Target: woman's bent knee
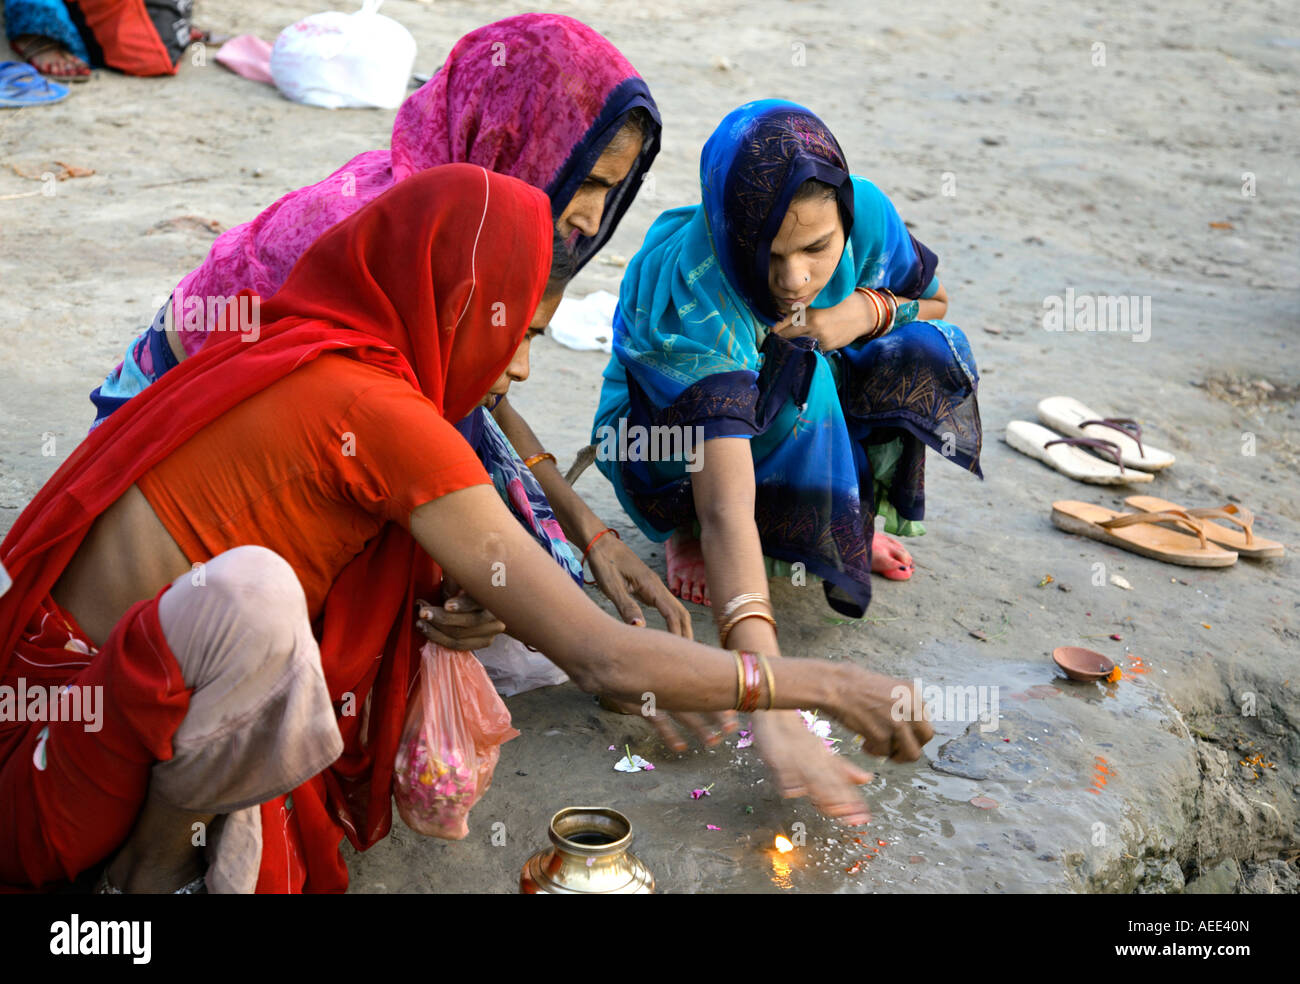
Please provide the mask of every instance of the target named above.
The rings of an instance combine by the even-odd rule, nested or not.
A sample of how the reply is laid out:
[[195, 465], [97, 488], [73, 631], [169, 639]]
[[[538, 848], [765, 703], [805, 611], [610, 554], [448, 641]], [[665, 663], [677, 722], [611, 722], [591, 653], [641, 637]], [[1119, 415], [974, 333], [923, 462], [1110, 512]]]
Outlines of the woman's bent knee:
[[258, 546], [241, 546], [222, 553], [177, 579], [159, 601], [159, 622], [187, 683], [196, 688], [224, 670], [232, 670], [241, 675], [257, 666], [264, 672], [272, 665], [289, 660], [300, 650], [311, 631], [303, 589], [292, 567], [274, 551]]

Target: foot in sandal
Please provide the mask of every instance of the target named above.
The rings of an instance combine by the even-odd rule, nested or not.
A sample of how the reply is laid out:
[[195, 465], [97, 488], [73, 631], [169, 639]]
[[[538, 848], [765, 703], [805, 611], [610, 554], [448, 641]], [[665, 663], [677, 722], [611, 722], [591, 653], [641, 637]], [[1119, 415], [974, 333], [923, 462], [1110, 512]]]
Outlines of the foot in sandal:
[[[1181, 510], [1154, 512], [1121, 513], [1107, 508], [1077, 501], [1062, 500], [1052, 503], [1052, 523], [1064, 531], [1088, 537], [1150, 558], [1184, 566], [1201, 567], [1226, 567], [1236, 562], [1238, 554], [1208, 542], [1201, 523]], [[1182, 530], [1166, 528], [1163, 523], [1177, 524]]]
[[[1229, 503], [1219, 507], [1185, 509], [1175, 503], [1152, 496], [1131, 496], [1124, 499], [1127, 505], [1141, 512], [1166, 512], [1180, 510], [1200, 521], [1208, 540], [1249, 559], [1277, 558], [1284, 555], [1284, 545], [1279, 542], [1255, 536], [1253, 531], [1254, 515], [1248, 508]], [[1222, 520], [1233, 525], [1227, 527], [1211, 520]]]
[[1079, 438], [1100, 439], [1118, 445], [1123, 466], [1144, 471], [1158, 471], [1173, 465], [1175, 458], [1171, 453], [1152, 447], [1143, 441], [1141, 425], [1133, 419], [1102, 417], [1079, 401], [1068, 397], [1051, 397], [1040, 401], [1037, 407], [1038, 417], [1043, 423], [1064, 435]]
[[900, 541], [877, 530], [873, 537], [871, 551], [872, 558], [871, 569], [875, 573], [892, 580], [909, 580], [915, 569], [914, 563], [911, 556]]
[[[1150, 483], [1154, 478], [1150, 473], [1125, 468], [1118, 444], [1107, 439], [1088, 437], [1064, 437], [1037, 424], [1025, 421], [1013, 421], [1008, 424], [1005, 435], [1006, 442], [1013, 448], [1041, 461], [1075, 480], [1092, 484], [1106, 485]], [[1108, 461], [1089, 453], [1085, 448], [1106, 456]]]
[[85, 81], [92, 75], [90, 66], [73, 54], [61, 43], [53, 39], [34, 35], [24, 35], [11, 40], [11, 47], [20, 58], [29, 63], [41, 74], [64, 81]]

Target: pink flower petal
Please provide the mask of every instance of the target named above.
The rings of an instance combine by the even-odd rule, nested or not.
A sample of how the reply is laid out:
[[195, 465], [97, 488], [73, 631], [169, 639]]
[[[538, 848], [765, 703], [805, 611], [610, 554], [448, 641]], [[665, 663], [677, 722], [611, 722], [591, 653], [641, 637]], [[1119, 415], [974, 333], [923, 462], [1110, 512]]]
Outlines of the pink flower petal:
[[706, 829], [714, 831], [718, 831], [722, 829], [720, 826], [710, 824], [706, 824]]

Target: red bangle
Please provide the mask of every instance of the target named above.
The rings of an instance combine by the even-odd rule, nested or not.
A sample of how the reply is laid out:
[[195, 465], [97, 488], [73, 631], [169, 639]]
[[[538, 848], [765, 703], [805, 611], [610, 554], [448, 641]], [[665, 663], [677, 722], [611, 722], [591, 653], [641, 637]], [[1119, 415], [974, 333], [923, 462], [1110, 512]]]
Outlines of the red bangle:
[[743, 651], [739, 653], [743, 664], [744, 674], [744, 693], [738, 710], [745, 713], [751, 713], [756, 710], [758, 705], [762, 680], [757, 657], [752, 652]]
[[875, 324], [867, 331], [866, 335], [872, 335], [880, 329], [883, 324], [887, 310], [885, 303], [881, 297], [871, 288], [859, 286], [854, 289], [863, 294], [871, 303], [875, 316]]
[[[621, 540], [621, 536], [617, 531], [612, 528], [605, 528], [599, 532], [591, 539], [583, 553], [581, 563], [584, 569], [586, 565], [589, 554], [596, 543], [605, 533], [613, 533], [617, 538]], [[594, 581], [586, 581], [584, 572], [584, 583], [590, 586], [594, 586], [598, 583]]]

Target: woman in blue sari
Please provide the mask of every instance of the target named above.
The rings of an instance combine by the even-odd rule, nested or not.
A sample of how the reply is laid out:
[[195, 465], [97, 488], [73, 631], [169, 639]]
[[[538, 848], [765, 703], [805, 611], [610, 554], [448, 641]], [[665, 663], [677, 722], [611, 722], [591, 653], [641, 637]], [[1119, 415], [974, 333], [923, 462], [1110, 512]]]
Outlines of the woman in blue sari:
[[[703, 148], [701, 164], [702, 205], [672, 209], [656, 219], [623, 279], [593, 438], [599, 463], [628, 513], [649, 538], [669, 541], [669, 588], [696, 602], [713, 602], [722, 648], [780, 655], [767, 580], [770, 573], [790, 572], [796, 585], [820, 576], [828, 603], [838, 612], [860, 618], [870, 602], [872, 568], [910, 577], [911, 560], [899, 543], [875, 532], [875, 515], [884, 516], [887, 530], [905, 535], [921, 533], [925, 446], [978, 475], [981, 440], [974, 361], [963, 332], [942, 320], [947, 297], [935, 273], [937, 258], [911, 236], [888, 199], [869, 181], [850, 174], [837, 140], [814, 114], [791, 102], [767, 100], [741, 106], [726, 117]], [[795, 711], [755, 714], [755, 739], [782, 796], [807, 795], [828, 816], [859, 817], [862, 799], [854, 786], [869, 778], [843, 757], [829, 754]]]
[[[893, 533], [921, 533], [926, 446], [979, 475], [980, 424], [974, 360], [962, 331], [942, 320], [949, 301], [935, 273], [937, 257], [914, 239], [878, 187], [850, 173], [837, 139], [810, 110], [786, 101], [763, 100], [732, 110], [706, 142], [699, 168], [703, 203], [659, 215], [624, 276], [614, 321], [614, 353], [607, 367], [593, 434], [598, 463], [643, 534], [668, 543], [668, 588], [695, 602], [713, 602], [722, 648], [781, 655], [766, 577], [784, 570], [799, 584], [820, 576], [828, 603], [842, 614], [860, 617], [871, 601], [871, 568], [910, 577], [911, 560], [899, 543], [874, 532], [878, 512]], [[795, 711], [754, 715], [754, 737], [783, 797], [810, 796], [819, 810], [841, 818], [862, 818], [862, 799], [855, 786], [870, 778], [845, 758], [830, 754]]]
[[[759, 594], [765, 602], [767, 574], [817, 575], [834, 610], [860, 618], [871, 600], [871, 570], [902, 580], [911, 575], [911, 558], [896, 540], [874, 531], [877, 513], [890, 533], [922, 534], [925, 446], [979, 476], [981, 436], [975, 364], [963, 332], [941, 319], [948, 305], [933, 253], [912, 237], [886, 196], [864, 178], [850, 174], [836, 139], [817, 116], [793, 103], [767, 99], [740, 107], [725, 118], [704, 147], [701, 164], [702, 205], [669, 210], [655, 222], [624, 277], [614, 328], [614, 355], [607, 368], [594, 434], [598, 461], [627, 511], [649, 538], [669, 541], [669, 588], [696, 603]], [[696, 463], [621, 448], [615, 434], [636, 434], [638, 426], [683, 428], [705, 443]], [[733, 639], [745, 648], [775, 643], [763, 617], [737, 624]]]

